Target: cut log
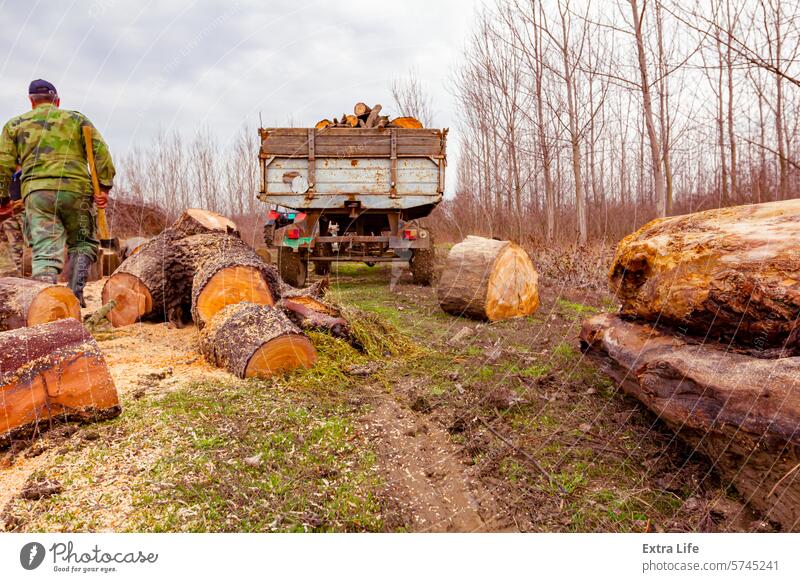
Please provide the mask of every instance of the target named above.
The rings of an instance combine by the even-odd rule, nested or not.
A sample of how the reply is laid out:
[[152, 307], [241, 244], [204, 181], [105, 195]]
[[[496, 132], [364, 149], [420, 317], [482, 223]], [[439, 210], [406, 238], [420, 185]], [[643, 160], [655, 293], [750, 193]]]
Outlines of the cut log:
[[54, 322], [0, 333], [0, 445], [8, 445], [11, 440], [35, 433], [53, 421], [64, 420], [97, 421], [117, 416], [121, 411], [116, 390], [101, 352], [95, 342], [79, 321], [72, 319], [65, 319]]
[[186, 292], [187, 285], [170, 277], [172, 266], [177, 261], [175, 245], [169, 233], [166, 231], [141, 247], [139, 251], [125, 260], [106, 282], [102, 291], [102, 303], [116, 302], [116, 306], [108, 315], [108, 319], [114, 327], [126, 326], [150, 317], [162, 317], [171, 310], [178, 308], [182, 301], [181, 295]]
[[767, 360], [730, 352], [721, 344], [691, 345], [682, 337], [662, 333], [650, 326], [628, 322], [615, 315], [604, 314], [591, 318], [582, 325], [581, 346], [629, 394], [641, 401], [692, 447], [709, 457], [725, 482], [734, 485], [747, 502], [764, 513], [767, 518], [780, 523], [785, 531], [800, 531], [800, 476], [797, 471], [800, 457], [800, 357]]
[[610, 274], [611, 287], [621, 302], [623, 313], [652, 321], [668, 322], [704, 336], [710, 333], [716, 338], [733, 339], [740, 345], [757, 349], [787, 346], [791, 352], [798, 352], [798, 317], [800, 310], [800, 198], [771, 203], [733, 207], [656, 220], [622, 240], [619, 244]]
[[375, 127], [377, 121], [382, 107], [380, 104], [376, 104], [371, 110], [368, 116], [365, 121], [365, 127], [370, 128]]
[[346, 115], [343, 121], [345, 124], [353, 128], [358, 127], [358, 117], [354, 115]]
[[201, 332], [200, 350], [209, 362], [228, 371], [241, 378], [254, 377], [268, 377], [277, 373], [301, 367], [310, 367], [316, 362], [317, 354], [312, 343], [287, 317], [281, 310], [268, 306], [245, 302], [229, 305], [219, 311]]
[[331, 121], [327, 119], [322, 119], [324, 120], [321, 120], [315, 124], [315, 129], [320, 130], [324, 129], [329, 126], [333, 125]]
[[501, 241], [468, 235], [464, 241], [454, 246], [449, 253], [438, 287], [438, 297], [441, 308], [447, 313], [492, 321], [530, 315], [539, 307], [538, 287], [538, 275], [528, 254], [519, 246], [509, 241]]
[[138, 252], [144, 244], [145, 244], [151, 239], [146, 237], [133, 237], [125, 240], [123, 244], [123, 253], [124, 259]]
[[32, 280], [10, 277], [0, 278], [0, 331], [4, 331], [46, 323], [62, 319], [69, 318], [80, 320], [81, 314], [79, 301], [68, 287], [40, 282]]
[[129, 325], [143, 319], [171, 319], [181, 306], [190, 304], [192, 280], [195, 269], [194, 259], [184, 256], [184, 247], [180, 246], [181, 241], [191, 236], [214, 233], [221, 235], [237, 231], [234, 222], [216, 213], [198, 209], [190, 209], [185, 211], [173, 225], [140, 247], [136, 253], [127, 258], [105, 283], [102, 293], [102, 303], [106, 304], [113, 300], [117, 305], [107, 317], [114, 327]]
[[273, 305], [281, 295], [280, 279], [275, 268], [264, 262], [257, 252], [237, 237], [209, 233], [194, 236], [181, 240], [179, 244], [189, 269], [193, 272], [191, 305], [193, 321], [201, 328], [219, 311], [228, 305], [241, 302], [247, 302], [268, 305]]
[[423, 128], [422, 122], [413, 117], [398, 117], [391, 120], [389, 124], [392, 127], [405, 128], [410, 129], [414, 129]]
[[358, 102], [354, 107], [354, 113], [356, 117], [361, 117], [366, 118], [370, 114], [371, 110], [369, 106], [362, 102]]

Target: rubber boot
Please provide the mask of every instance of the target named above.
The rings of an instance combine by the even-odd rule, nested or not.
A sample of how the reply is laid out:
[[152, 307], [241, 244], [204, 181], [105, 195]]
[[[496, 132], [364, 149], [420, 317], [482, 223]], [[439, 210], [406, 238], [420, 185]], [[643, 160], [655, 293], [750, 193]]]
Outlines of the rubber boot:
[[90, 256], [83, 254], [77, 254], [72, 257], [73, 263], [70, 275], [69, 287], [71, 288], [74, 294], [78, 298], [81, 307], [85, 308], [86, 304], [84, 298], [84, 288], [88, 279], [89, 271], [92, 264], [92, 260]]

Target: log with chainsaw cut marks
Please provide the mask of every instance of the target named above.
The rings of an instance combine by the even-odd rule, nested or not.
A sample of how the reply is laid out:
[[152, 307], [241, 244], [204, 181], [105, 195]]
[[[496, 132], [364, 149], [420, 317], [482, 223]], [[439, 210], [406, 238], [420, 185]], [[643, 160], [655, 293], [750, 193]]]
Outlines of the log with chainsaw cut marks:
[[536, 311], [539, 305], [537, 273], [528, 254], [519, 246], [509, 241], [501, 241], [468, 235], [464, 241], [454, 246], [449, 253], [438, 287], [438, 297], [441, 308], [447, 313], [492, 321], [528, 315]]
[[0, 333], [0, 445], [6, 445], [13, 439], [34, 433], [51, 421], [64, 420], [97, 421], [117, 416], [121, 411], [116, 390], [101, 352], [95, 342], [79, 321], [72, 319], [65, 319], [54, 322]]
[[317, 354], [312, 343], [287, 317], [281, 310], [273, 307], [245, 302], [226, 306], [214, 316], [201, 332], [200, 348], [203, 354], [210, 363], [227, 370], [240, 378], [255, 377], [268, 377], [278, 373], [302, 367], [310, 367], [316, 362]]
[[354, 108], [354, 115], [344, 114], [339, 118], [334, 117], [332, 122], [330, 119], [323, 119], [316, 123], [315, 128], [318, 130], [323, 130], [329, 127], [338, 128], [393, 128], [416, 129], [423, 128], [422, 122], [413, 117], [403, 116], [392, 119], [388, 116], [380, 115], [382, 107], [379, 103], [371, 108], [362, 102], [358, 102]]
[[230, 234], [238, 232], [238, 227], [233, 221], [226, 217], [211, 211], [200, 209], [186, 209], [171, 227], [178, 237], [185, 237], [193, 235], [211, 232], [221, 232]]
[[103, 305], [115, 300], [117, 306], [108, 314], [108, 319], [114, 327], [126, 326], [144, 319], [170, 319], [181, 306], [190, 304], [194, 264], [188, 264], [179, 241], [200, 234], [215, 233], [219, 236], [236, 231], [236, 225], [227, 218], [213, 212], [196, 209], [190, 209], [185, 211], [173, 225], [139, 247], [136, 253], [127, 258], [105, 283], [102, 293]]
[[67, 318], [80, 320], [81, 315], [80, 306], [76, 297], [68, 287], [13, 277], [0, 278], [0, 332], [49, 322]]
[[209, 233], [188, 237], [179, 242], [187, 264], [193, 273], [191, 306], [193, 320], [201, 328], [219, 311], [228, 305], [241, 302], [247, 302], [268, 305], [274, 305], [280, 296], [280, 280], [276, 270], [272, 265], [266, 264], [256, 252], [239, 238], [222, 234]]
[[684, 337], [662, 332], [648, 325], [628, 322], [615, 315], [602, 314], [585, 321], [581, 333], [581, 347], [628, 393], [639, 400], [693, 447], [710, 458], [726, 484], [733, 484], [747, 502], [764, 513], [768, 519], [779, 522], [785, 531], [800, 532], [800, 356], [769, 360], [732, 352], [724, 345], [710, 343], [691, 345]]
[[788, 347], [787, 353], [800, 353], [798, 318], [800, 314], [800, 199], [733, 207], [656, 220], [622, 240], [618, 246], [610, 275], [611, 287], [621, 302], [623, 314], [673, 324], [703, 336], [709, 333], [715, 338], [734, 339], [740, 346], [757, 349]]

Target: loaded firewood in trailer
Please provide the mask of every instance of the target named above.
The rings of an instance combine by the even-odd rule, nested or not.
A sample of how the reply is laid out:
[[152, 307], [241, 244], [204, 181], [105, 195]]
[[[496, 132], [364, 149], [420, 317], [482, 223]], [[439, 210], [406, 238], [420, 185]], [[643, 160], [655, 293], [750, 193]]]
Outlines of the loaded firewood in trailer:
[[187, 209], [174, 224], [138, 248], [137, 252], [126, 259], [104, 284], [101, 303], [106, 304], [113, 300], [117, 305], [107, 317], [115, 328], [132, 324], [143, 319], [167, 319], [180, 310], [183, 304], [189, 304], [194, 270], [187, 269], [178, 241], [193, 235], [212, 232], [221, 233], [238, 232], [235, 223], [224, 216], [208, 211], [197, 209]]
[[358, 102], [354, 107], [354, 113], [357, 118], [362, 118], [366, 119], [369, 115], [372, 109], [363, 102]]
[[733, 484], [746, 501], [764, 513], [768, 519], [779, 522], [785, 531], [800, 531], [800, 476], [796, 475], [800, 457], [800, 357], [765, 359], [729, 351], [728, 346], [711, 342], [692, 344], [684, 336], [661, 331], [649, 325], [626, 321], [617, 315], [603, 314], [591, 318], [583, 324], [580, 336], [582, 349], [617, 381], [623, 390], [643, 403], [693, 448], [712, 460], [725, 485]]
[[67, 318], [80, 320], [81, 314], [79, 302], [73, 293], [68, 287], [41, 282], [33, 280], [13, 277], [2, 277], [0, 281], [0, 332], [49, 322]]
[[322, 119], [324, 120], [321, 120], [315, 124], [315, 128], [318, 130], [324, 129], [330, 126], [334, 123], [327, 119]]
[[438, 297], [441, 308], [449, 314], [493, 321], [528, 315], [536, 311], [539, 305], [538, 286], [538, 275], [527, 252], [512, 242], [468, 236], [464, 241], [454, 246], [449, 253], [438, 287]]
[[312, 367], [318, 358], [312, 342], [288, 318], [279, 308], [244, 302], [229, 305], [218, 312], [207, 324], [201, 332], [200, 348], [202, 353], [211, 364], [225, 369], [240, 378], [257, 377], [268, 377], [278, 373], [302, 367]]
[[192, 271], [192, 285], [191, 310], [194, 321], [201, 328], [219, 311], [229, 304], [247, 302], [269, 305], [274, 305], [281, 295], [281, 283], [276, 268], [264, 262], [257, 252], [237, 237], [213, 233], [207, 233], [185, 238], [180, 243], [186, 263]]
[[787, 346], [789, 353], [797, 353], [800, 306], [800, 198], [770, 203], [732, 207], [654, 220], [621, 241], [617, 248], [610, 275], [611, 286], [622, 304], [622, 314], [671, 323], [703, 336], [735, 340], [739, 345], [758, 349]]
[[79, 321], [72, 318], [0, 333], [0, 445], [6, 445], [13, 439], [34, 433], [54, 421], [63, 420], [98, 421], [117, 416], [121, 411], [116, 390], [103, 356], [94, 340]]
[[377, 122], [382, 107], [380, 104], [376, 104], [371, 110], [365, 122], [365, 127], [370, 128], [375, 126]]
[[393, 119], [389, 123], [389, 127], [394, 127], [410, 129], [416, 129], [423, 128], [422, 122], [413, 117], [398, 117]]

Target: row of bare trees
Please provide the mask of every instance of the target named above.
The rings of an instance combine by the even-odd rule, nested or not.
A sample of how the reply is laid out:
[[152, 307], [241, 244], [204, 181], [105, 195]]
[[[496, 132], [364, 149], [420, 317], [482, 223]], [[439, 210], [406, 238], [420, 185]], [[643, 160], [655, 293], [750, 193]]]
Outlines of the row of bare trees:
[[587, 242], [591, 238], [616, 239], [653, 217], [730, 204], [793, 198], [800, 187], [800, 139], [800, 4], [773, 0], [618, 0], [614, 2], [563, 0], [498, 0], [480, 13], [454, 82], [460, 110], [461, 148], [458, 157], [456, 199], [446, 202], [444, 215], [460, 230], [528, 240]]

